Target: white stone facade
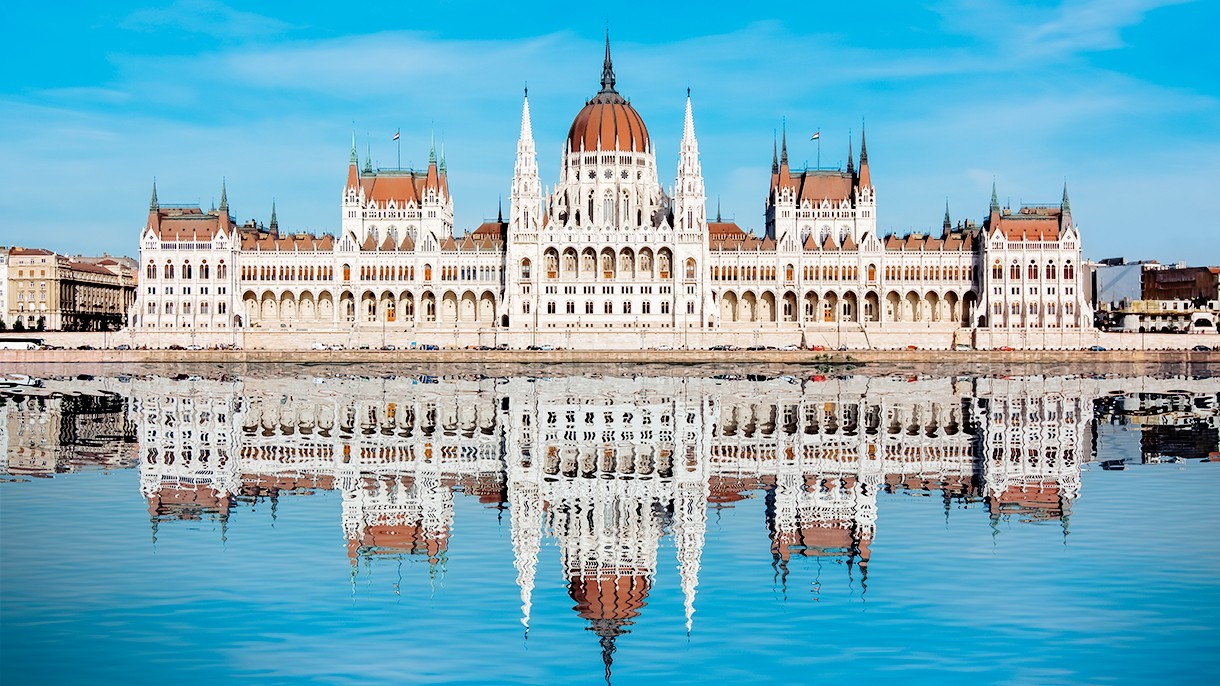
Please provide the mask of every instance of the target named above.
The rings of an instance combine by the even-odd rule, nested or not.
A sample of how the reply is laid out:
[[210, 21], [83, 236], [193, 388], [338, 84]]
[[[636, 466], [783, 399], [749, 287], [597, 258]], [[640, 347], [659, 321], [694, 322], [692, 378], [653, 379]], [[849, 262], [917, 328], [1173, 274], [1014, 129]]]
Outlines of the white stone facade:
[[709, 215], [689, 92], [674, 186], [663, 188], [653, 143], [639, 114], [618, 92], [607, 46], [601, 90], [577, 115], [563, 147], [559, 182], [547, 191], [539, 174], [527, 95], [523, 109], [507, 217], [455, 236], [446, 164], [433, 150], [426, 171], [361, 169], [354, 143], [342, 198], [339, 236], [280, 233], [278, 226], [235, 225], [224, 201], [218, 212], [153, 205], [141, 241], [142, 288], [131, 324], [135, 331], [163, 341], [169, 331], [299, 333], [302, 348], [323, 334], [401, 345], [424, 343], [607, 348], [834, 344], [891, 347], [880, 341], [912, 340], [933, 348], [1014, 338], [1028, 347], [1075, 347], [1093, 321], [1082, 284], [1079, 231], [1072, 221], [1065, 188], [1062, 204], [1002, 210], [993, 196], [990, 216], [981, 224], [945, 221], [940, 235], [880, 236], [877, 231], [878, 199], [862, 137], [858, 168], [850, 149], [847, 170], [790, 169], [786, 141], [774, 154], [763, 237]]

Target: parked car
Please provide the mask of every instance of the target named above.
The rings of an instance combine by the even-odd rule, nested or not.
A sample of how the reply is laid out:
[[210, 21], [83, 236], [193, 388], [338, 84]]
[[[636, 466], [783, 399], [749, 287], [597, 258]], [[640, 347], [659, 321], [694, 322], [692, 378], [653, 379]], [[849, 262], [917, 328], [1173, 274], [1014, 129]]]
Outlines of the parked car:
[[721, 345], [715, 345], [710, 347], [709, 350], [714, 351], [726, 351], [730, 350], [730, 345], [719, 344]]
[[1106, 348], [1100, 345], [1094, 345], [1087, 349], [1090, 351], [1098, 352], [1107, 350], [1106, 349]]
[[555, 346], [548, 344], [544, 344], [539, 346], [538, 345], [538, 350], [543, 351], [555, 351]]
[[131, 346], [127, 344], [121, 344], [117, 346], [116, 345], [115, 350], [125, 351], [127, 350], [131, 350]]
[[435, 351], [440, 350], [440, 346], [433, 344], [423, 344], [419, 346], [419, 350], [431, 351]]
[[388, 344], [381, 346], [380, 350], [387, 351], [394, 351], [397, 349], [395, 345], [391, 344]]
[[1199, 351], [1204, 352], [1213, 350], [1212, 348], [1206, 345], [1197, 345], [1192, 348], [1193, 351]]
[[203, 346], [196, 344], [191, 344], [186, 346], [186, 350], [194, 351], [198, 351], [203, 350]]
[[814, 351], [824, 351], [828, 348], [824, 345], [813, 345], [809, 346], [809, 350]]
[[311, 350], [320, 351], [327, 350], [328, 346], [325, 344], [320, 342], [316, 342], [311, 345]]
[[997, 348], [995, 350], [1008, 352], [1015, 351], [1015, 348], [1011, 346], [1001, 346]]
[[954, 347], [955, 350], [960, 351], [968, 351], [973, 350], [973, 347], [968, 344], [956, 344]]
[[779, 350], [784, 351], [795, 351], [799, 350], [799, 347], [795, 345], [786, 345], [780, 347]]

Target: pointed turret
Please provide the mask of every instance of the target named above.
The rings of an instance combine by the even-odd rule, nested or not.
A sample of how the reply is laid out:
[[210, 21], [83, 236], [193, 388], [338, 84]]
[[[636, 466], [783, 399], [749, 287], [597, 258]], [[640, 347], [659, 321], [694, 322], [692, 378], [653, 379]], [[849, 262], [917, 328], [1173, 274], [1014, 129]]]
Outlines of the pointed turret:
[[862, 125], [862, 135], [860, 159], [859, 176], [857, 186], [862, 188], [867, 187], [871, 187], [871, 176], [868, 161], [866, 141], [866, 133]]
[[847, 159], [847, 173], [855, 179], [854, 154], [852, 142], [850, 134], [849, 135], [849, 149]]
[[601, 80], [601, 93], [618, 93], [615, 89], [615, 77], [612, 64], [610, 46], [609, 32], [607, 28], [605, 42], [605, 51], [603, 69]]
[[150, 203], [150, 211], [156, 211], [159, 207], [158, 196], [157, 198], [156, 181], [154, 177], [152, 188], [152, 193]]
[[993, 186], [990, 204], [990, 212], [993, 214], [998, 214], [1000, 210], [1000, 206], [998, 200], [997, 189], [995, 180], [993, 178]]
[[949, 232], [952, 226], [949, 209], [948, 198], [946, 198], [945, 213], [942, 226], [945, 232]]
[[773, 134], [773, 153], [772, 170], [771, 172], [773, 176], [777, 175], [779, 170], [778, 156], [777, 149], [777, 143], [775, 138]]
[[538, 170], [535, 142], [533, 136], [528, 94], [528, 87], [524, 91], [521, 120], [521, 124], [510, 196], [510, 209], [509, 222], [514, 230], [523, 231], [530, 230], [542, 221], [542, 188]]
[[278, 224], [275, 201], [273, 199], [270, 221], [269, 226], [272, 232], [278, 232]]
[[1068, 195], [1068, 190], [1066, 180], [1064, 181], [1063, 194], [1061, 202], [1061, 210], [1063, 214], [1070, 214], [1071, 212], [1070, 203]]
[[227, 198], [227, 194], [226, 181], [224, 177], [222, 177], [222, 190], [219, 210], [223, 213], [227, 213], [229, 209]]
[[682, 140], [674, 194], [675, 204], [675, 225], [681, 226], [687, 230], [694, 230], [705, 226], [705, 209], [706, 201], [697, 140], [694, 128], [691, 94], [688, 87], [687, 93]]
[[787, 146], [786, 143], [786, 118], [785, 118], [782, 125], [782, 138], [780, 162], [781, 169], [789, 166]]
[[439, 193], [440, 189], [440, 183], [435, 141], [435, 135], [433, 134], [432, 142], [430, 147], [429, 158], [426, 176], [425, 188], [435, 190]]
[[364, 168], [364, 172], [367, 174], [371, 174], [373, 170], [372, 171], [371, 156], [371, 143], [366, 140], [366, 156]]
[[356, 188], [359, 184], [359, 164], [358, 155], [356, 149], [356, 143], [354, 130], [352, 136], [351, 150], [349, 158], [349, 165], [347, 179], [346, 188], [351, 189]]

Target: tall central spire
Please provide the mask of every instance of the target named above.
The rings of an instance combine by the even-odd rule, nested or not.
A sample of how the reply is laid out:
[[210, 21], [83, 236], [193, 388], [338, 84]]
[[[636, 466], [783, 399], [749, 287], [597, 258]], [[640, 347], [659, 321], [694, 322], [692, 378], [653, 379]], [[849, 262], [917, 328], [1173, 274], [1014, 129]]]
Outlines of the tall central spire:
[[601, 93], [616, 93], [615, 87], [615, 77], [611, 57], [609, 36], [609, 32], [607, 28], [605, 43], [605, 53], [601, 83], [602, 88]]

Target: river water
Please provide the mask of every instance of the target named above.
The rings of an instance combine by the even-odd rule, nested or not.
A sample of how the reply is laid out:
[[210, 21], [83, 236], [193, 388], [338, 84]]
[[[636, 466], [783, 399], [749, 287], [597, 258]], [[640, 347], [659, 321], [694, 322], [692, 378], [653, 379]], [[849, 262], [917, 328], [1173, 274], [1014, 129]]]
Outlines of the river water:
[[1214, 677], [1213, 640], [1220, 621], [1220, 508], [1220, 380], [1205, 370], [1113, 374], [1045, 372], [775, 368], [756, 374], [713, 368], [438, 368], [423, 370], [311, 366], [258, 369], [144, 369], [101, 377], [61, 369], [38, 386], [0, 386], [0, 675], [4, 683], [207, 683], [258, 679], [274, 683], [650, 683], [880, 681], [955, 683], [1208, 682]]

